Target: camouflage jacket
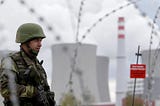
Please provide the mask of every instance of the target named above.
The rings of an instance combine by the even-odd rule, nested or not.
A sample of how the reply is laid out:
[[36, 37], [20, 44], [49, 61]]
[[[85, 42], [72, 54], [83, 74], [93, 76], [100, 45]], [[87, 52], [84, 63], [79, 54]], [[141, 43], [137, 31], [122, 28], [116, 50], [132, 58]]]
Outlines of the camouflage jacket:
[[8, 100], [11, 100], [14, 96], [18, 98], [16, 99], [24, 98], [31, 99], [35, 96], [36, 92], [36, 88], [38, 85], [42, 85], [46, 91], [49, 91], [49, 86], [47, 80], [47, 76], [44, 70], [44, 69], [37, 59], [31, 59], [23, 52], [25, 51], [19, 51], [19, 52], [12, 54], [2, 60], [1, 64], [0, 73], [0, 92], [3, 97]]

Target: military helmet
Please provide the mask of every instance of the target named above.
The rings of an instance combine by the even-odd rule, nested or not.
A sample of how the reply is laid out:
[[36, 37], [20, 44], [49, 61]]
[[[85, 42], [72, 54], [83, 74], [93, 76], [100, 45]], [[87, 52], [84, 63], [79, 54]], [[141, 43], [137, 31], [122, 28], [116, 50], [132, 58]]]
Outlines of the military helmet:
[[45, 38], [46, 36], [44, 34], [43, 30], [40, 25], [33, 23], [24, 23], [26, 24], [22, 24], [18, 29], [16, 35], [16, 43], [24, 43], [32, 39], [37, 38]]

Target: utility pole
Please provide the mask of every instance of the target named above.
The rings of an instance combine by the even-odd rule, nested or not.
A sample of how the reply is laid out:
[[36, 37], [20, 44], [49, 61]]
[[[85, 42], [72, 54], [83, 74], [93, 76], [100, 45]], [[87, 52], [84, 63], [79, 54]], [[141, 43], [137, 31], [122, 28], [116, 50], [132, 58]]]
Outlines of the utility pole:
[[[135, 93], [136, 87], [136, 79], [135, 77], [134, 84], [133, 97], [132, 102], [132, 106], [134, 106]], [[138, 64], [139, 58], [139, 57], [143, 55], [140, 53], [140, 46], [138, 46], [138, 51], [135, 55], [137, 56], [136, 64]]]

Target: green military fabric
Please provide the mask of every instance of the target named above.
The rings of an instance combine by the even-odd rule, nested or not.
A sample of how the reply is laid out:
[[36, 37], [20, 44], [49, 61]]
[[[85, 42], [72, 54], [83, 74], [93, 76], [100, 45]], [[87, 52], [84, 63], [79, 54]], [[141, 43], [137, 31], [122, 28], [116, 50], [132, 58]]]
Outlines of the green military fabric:
[[[46, 74], [43, 68], [37, 59], [31, 59], [21, 50], [22, 51], [13, 54], [6, 58], [2, 60], [0, 71], [0, 91], [2, 96], [4, 97], [5, 101], [4, 101], [6, 105], [4, 106], [14, 106], [12, 105], [11, 104], [11, 95], [15, 95], [17, 98], [20, 104], [20, 106], [37, 106], [32, 102], [36, 102], [34, 100], [36, 96], [37, 92], [37, 86], [39, 85], [43, 86], [45, 91], [48, 92], [50, 92]], [[14, 87], [12, 86], [15, 86], [15, 92], [14, 89], [13, 89]], [[16, 83], [13, 83], [14, 82]]]

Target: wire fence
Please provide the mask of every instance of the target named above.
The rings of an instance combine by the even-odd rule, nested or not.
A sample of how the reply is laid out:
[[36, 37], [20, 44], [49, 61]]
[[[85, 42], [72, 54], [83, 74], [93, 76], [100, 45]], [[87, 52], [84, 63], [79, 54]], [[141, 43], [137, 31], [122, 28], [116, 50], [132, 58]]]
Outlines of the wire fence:
[[[80, 5], [80, 6], [78, 14], [76, 30], [76, 35], [75, 33], [76, 39], [75, 38], [76, 43], [76, 47], [74, 51], [74, 55], [73, 59], [70, 59], [73, 61], [70, 67], [71, 67], [71, 70], [67, 86], [69, 84], [73, 84], [72, 78], [74, 74], [73, 74], [77, 66], [76, 65], [77, 63], [78, 49], [82, 44], [83, 40], [87, 38], [91, 32], [92, 31], [94, 30], [99, 23], [101, 23], [111, 15], [113, 15], [122, 10], [122, 9], [126, 9], [131, 5], [136, 5], [137, 1], [138, 2], [142, 0], [133, 1], [129, 0], [129, 2], [121, 6], [114, 9], [110, 12], [105, 14], [96, 21], [86, 30], [84, 34], [83, 34], [81, 39], [78, 39], [80, 33], [79, 32], [81, 27], [83, 8], [85, 4], [86, 0], [81, 0]], [[62, 36], [55, 30], [54, 26], [50, 24], [48, 20], [47, 20], [41, 15], [37, 12], [35, 8], [30, 6], [26, 1], [27, 0], [19, 0], [19, 2], [23, 7], [27, 8], [30, 13], [35, 17], [36, 17], [39, 22], [46, 26], [47, 30], [52, 33], [53, 33], [54, 36], [56, 41], [62, 41]], [[151, 81], [152, 82], [155, 65], [157, 64], [157, 59], [159, 56], [160, 48], [160, 40], [159, 43], [154, 54], [154, 59], [153, 63], [151, 63], [150, 59], [148, 64], [149, 68], [149, 79], [150, 77], [149, 83], [148, 81], [150, 87], [148, 87], [151, 93], [152, 87]], [[154, 25], [158, 23], [157, 22], [156, 20], [160, 17], [158, 17], [160, 13], [160, 6], [157, 10], [157, 11], [153, 20], [153, 24], [151, 24], [150, 42], [149, 47], [149, 54], [148, 58], [151, 59], [151, 54], [152, 54], [151, 50], [152, 50], [153, 39], [154, 35], [159, 36], [158, 34], [155, 34], [154, 29], [155, 29]], [[0, 3], [1, 5], [5, 3], [5, 0], [1, 0]], [[14, 86], [11, 85], [12, 89], [15, 89]], [[151, 96], [151, 94], [150, 94], [147, 96]], [[16, 103], [15, 106], [18, 106]], [[13, 78], [12, 76], [11, 74], [11, 78]], [[150, 97], [149, 97], [147, 98], [152, 98]], [[58, 105], [56, 106], [61, 106], [59, 105]], [[71, 56], [70, 58], [72, 58]], [[14, 80], [10, 80], [12, 81]], [[14, 82], [10, 82], [12, 83]], [[85, 106], [84, 104], [83, 106]]]

